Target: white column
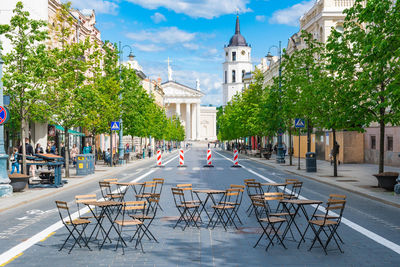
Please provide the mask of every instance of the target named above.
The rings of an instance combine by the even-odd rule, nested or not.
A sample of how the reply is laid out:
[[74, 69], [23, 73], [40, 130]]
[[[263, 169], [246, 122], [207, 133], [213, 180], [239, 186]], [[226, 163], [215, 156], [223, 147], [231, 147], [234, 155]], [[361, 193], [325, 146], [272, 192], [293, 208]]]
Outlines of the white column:
[[200, 138], [200, 103], [197, 103], [196, 106], [196, 137], [198, 141]]
[[180, 119], [181, 114], [180, 103], [176, 103], [176, 114]]
[[191, 139], [191, 121], [190, 110], [191, 112], [190, 107], [190, 103], [186, 103], [186, 138], [187, 140]]
[[192, 124], [191, 122], [192, 132], [192, 138], [193, 140], [197, 140], [197, 134], [196, 136], [197, 128], [197, 115], [196, 111], [197, 105], [194, 103], [192, 103], [191, 106], [191, 112], [192, 112], [191, 116]]

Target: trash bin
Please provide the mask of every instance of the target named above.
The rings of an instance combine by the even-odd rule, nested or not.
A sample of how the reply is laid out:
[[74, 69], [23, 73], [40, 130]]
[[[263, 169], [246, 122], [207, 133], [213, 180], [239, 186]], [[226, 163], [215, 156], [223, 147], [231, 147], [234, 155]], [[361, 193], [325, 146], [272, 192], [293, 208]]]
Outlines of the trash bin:
[[317, 170], [316, 157], [316, 153], [312, 152], [307, 152], [306, 155], [306, 172], [316, 172]]
[[93, 174], [94, 172], [95, 165], [94, 160], [95, 155], [93, 154], [86, 154], [88, 165], [88, 169], [87, 174]]
[[86, 154], [81, 154], [77, 155], [76, 171], [76, 175], [87, 175], [88, 173], [88, 166]]

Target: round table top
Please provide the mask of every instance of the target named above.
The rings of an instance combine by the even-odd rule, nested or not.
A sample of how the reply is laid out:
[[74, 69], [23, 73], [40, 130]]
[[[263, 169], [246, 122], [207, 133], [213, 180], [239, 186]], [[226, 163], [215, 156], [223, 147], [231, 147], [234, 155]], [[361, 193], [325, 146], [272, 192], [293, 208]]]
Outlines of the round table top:
[[219, 194], [224, 193], [227, 191], [223, 190], [207, 189], [193, 189], [193, 192], [201, 193], [212, 194]]
[[283, 186], [287, 185], [287, 183], [261, 183], [262, 186]]
[[116, 206], [123, 205], [123, 202], [111, 201], [86, 201], [81, 203], [88, 205], [101, 207], [110, 206]]
[[290, 199], [288, 200], [281, 200], [281, 202], [294, 204], [301, 205], [306, 205], [319, 204], [323, 203], [323, 201], [317, 200], [300, 199]]

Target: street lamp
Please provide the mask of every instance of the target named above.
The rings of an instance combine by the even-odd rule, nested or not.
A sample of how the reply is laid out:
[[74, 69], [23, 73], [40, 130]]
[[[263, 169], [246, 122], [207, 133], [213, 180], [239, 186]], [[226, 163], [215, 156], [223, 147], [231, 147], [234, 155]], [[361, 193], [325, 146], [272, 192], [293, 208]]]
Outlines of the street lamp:
[[[8, 183], [10, 183], [10, 179], [8, 178], [7, 167], [7, 162], [8, 156], [5, 152], [4, 145], [4, 126], [0, 124], [0, 197], [3, 196], [8, 196], [12, 195], [13, 190], [11, 185]], [[2, 69], [4, 61], [2, 60], [1, 55], [1, 49], [0, 51], [0, 106], [3, 106], [3, 92], [2, 73]]]
[[[123, 136], [123, 127], [122, 116], [120, 116], [120, 121], [119, 119], [120, 124], [119, 139], [119, 145], [118, 149], [119, 153], [119, 159], [120, 163], [122, 163], [124, 159], [124, 155]], [[120, 79], [121, 77], [121, 68], [123, 53], [123, 49], [125, 48], [129, 48], [130, 52], [128, 56], [129, 60], [129, 61], [133, 61], [134, 57], [135, 57], [132, 51], [132, 49], [129, 45], [125, 45], [121, 47], [121, 42], [119, 42], [119, 65]], [[119, 98], [122, 99], [122, 94], [120, 94]]]
[[[278, 51], [279, 59], [279, 94], [281, 94], [281, 84], [282, 68], [281, 66], [282, 56], [281, 41], [279, 41], [279, 47], [275, 46], [275, 45], [270, 47], [267, 55], [267, 59], [270, 63], [270, 67], [272, 62], [273, 57], [271, 53], [271, 49], [275, 47]], [[281, 129], [279, 129], [278, 132], [278, 142], [277, 153], [277, 157], [276, 159], [277, 163], [285, 163], [285, 157], [283, 154], [282, 134], [283, 134]], [[279, 121], [281, 121], [281, 118], [279, 118]], [[280, 123], [279, 123], [280, 125], [282, 124]]]

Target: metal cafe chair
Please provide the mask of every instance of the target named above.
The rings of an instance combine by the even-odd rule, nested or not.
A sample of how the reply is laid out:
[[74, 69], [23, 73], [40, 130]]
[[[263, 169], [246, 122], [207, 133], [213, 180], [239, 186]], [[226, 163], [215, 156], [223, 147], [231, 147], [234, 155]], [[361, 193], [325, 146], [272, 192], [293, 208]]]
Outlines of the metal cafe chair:
[[[153, 178], [153, 182], [154, 180], [156, 183], [156, 187], [153, 194], [152, 195], [153, 198], [160, 199], [161, 197], [163, 187], [164, 183], [165, 180], [162, 178]], [[163, 211], [163, 210], [158, 200], [157, 202], [155, 202], [158, 207]]]
[[[308, 249], [311, 250], [314, 246], [314, 245], [317, 240], [322, 247], [327, 256], [327, 247], [332, 239], [333, 239], [341, 253], [343, 252], [337, 241], [335, 237], [337, 234], [337, 230], [340, 224], [345, 206], [347, 200], [333, 199], [329, 199], [327, 202], [326, 211], [325, 215], [322, 219], [318, 219], [310, 220], [309, 224], [313, 231], [315, 235], [311, 247]], [[325, 242], [323, 242], [320, 236], [323, 231], [327, 238]], [[334, 217], [329, 214], [330, 211], [336, 211], [339, 215]]]
[[[135, 219], [139, 220], [143, 222], [143, 234], [147, 236], [151, 241], [152, 239], [158, 243], [160, 243], [158, 241], [149, 229], [149, 228], [153, 221], [156, 216], [158, 207], [159, 207], [158, 202], [159, 204], [159, 198], [149, 198], [148, 200], [147, 207], [145, 211], [145, 213], [137, 214], [139, 213], [128, 215], [134, 219]], [[135, 238], [136, 234], [135, 232], [135, 235], [133, 235], [131, 241]]]
[[121, 201], [123, 200], [124, 196], [124, 194], [118, 190], [118, 193], [113, 193], [111, 187], [111, 182], [107, 181], [99, 181], [99, 184], [103, 198], [108, 200]]
[[[88, 240], [83, 237], [86, 227], [90, 224], [90, 221], [86, 219], [82, 219], [78, 218], [73, 220], [71, 217], [69, 209], [67, 202], [61, 201], [55, 201], [62, 222], [68, 231], [70, 233], [59, 250], [60, 252], [64, 247], [65, 245], [71, 237], [75, 240], [71, 247], [68, 253], [69, 254], [77, 243], [79, 247], [82, 247], [80, 243], [81, 239], [84, 243], [84, 247], [85, 245], [90, 251], [91, 249], [88, 244]], [[66, 221], [65, 217], [69, 218]]]
[[231, 183], [230, 188], [239, 189], [240, 191], [240, 195], [237, 203], [234, 203], [233, 201], [233, 205], [235, 205], [234, 214], [235, 212], [233, 219], [237, 218], [239, 222], [239, 223], [243, 225], [242, 220], [241, 222], [240, 218], [238, 214], [238, 211], [241, 205], [243, 197], [243, 194], [245, 187], [244, 185], [238, 185], [232, 184]]
[[141, 200], [145, 199], [146, 200], [153, 196], [153, 194], [155, 194], [156, 193], [157, 181], [146, 181], [142, 186], [141, 190], [140, 190], [139, 194], [136, 194], [136, 200]]
[[285, 218], [270, 215], [268, 208], [264, 199], [257, 197], [252, 197], [251, 199], [254, 206], [254, 210], [256, 215], [257, 220], [263, 230], [263, 232], [254, 246], [254, 249], [265, 235], [269, 241], [268, 245], [266, 246], [266, 252], [271, 245], [275, 246], [273, 242], [276, 237], [280, 243], [286, 250], [286, 247], [283, 242], [283, 238], [279, 235], [279, 231], [283, 223], [287, 221]]
[[[263, 197], [264, 195], [264, 191], [262, 187], [261, 183], [253, 181], [248, 181], [246, 182], [245, 183], [246, 187], [249, 198], [251, 199], [254, 197], [264, 198]], [[246, 210], [249, 211], [248, 217], [249, 215], [249, 218], [255, 208], [257, 208], [258, 207], [251, 204], [250, 203], [250, 207]]]
[[122, 236], [123, 228], [130, 226], [135, 226], [136, 230], [134, 234], [131, 239], [131, 242], [136, 235], [137, 235], [135, 247], [135, 250], [139, 244], [143, 253], [143, 247], [141, 242], [142, 236], [140, 232], [142, 229], [143, 222], [139, 219], [129, 218], [129, 213], [134, 211], [138, 211], [142, 214], [145, 214], [146, 206], [146, 201], [128, 201], [123, 203], [122, 210], [122, 219], [118, 220], [115, 220], [115, 222], [118, 226], [118, 239], [116, 249], [117, 251], [120, 241], [121, 245], [124, 255], [124, 247], [126, 246], [126, 242]]
[[217, 215], [217, 218], [214, 223], [212, 229], [214, 229], [217, 223], [220, 222], [226, 231], [227, 229], [228, 224], [232, 224], [234, 225], [236, 229], [238, 229], [232, 217], [234, 214], [235, 209], [236, 205], [233, 203], [238, 203], [240, 196], [241, 192], [240, 189], [234, 188], [228, 188], [217, 205], [213, 205], [214, 212], [211, 218], [207, 227], [208, 228], [212, 222], [215, 215]]
[[184, 221], [185, 225], [182, 230], [186, 230], [186, 227], [190, 226], [190, 222], [193, 222], [193, 225], [199, 228], [198, 224], [197, 223], [197, 218], [201, 218], [200, 217], [199, 215], [196, 219], [194, 215], [199, 214], [198, 210], [200, 206], [199, 204], [195, 204], [187, 202], [185, 198], [185, 195], [183, 189], [177, 188], [171, 188], [172, 193], [174, 198], [174, 202], [176, 207], [177, 208], [180, 215], [174, 227], [172, 228], [174, 228], [180, 223]]

